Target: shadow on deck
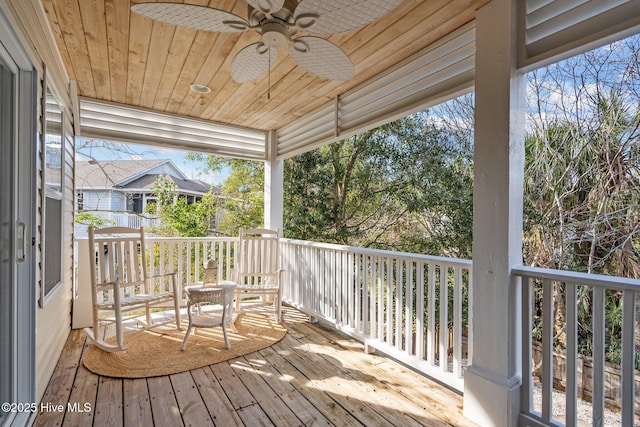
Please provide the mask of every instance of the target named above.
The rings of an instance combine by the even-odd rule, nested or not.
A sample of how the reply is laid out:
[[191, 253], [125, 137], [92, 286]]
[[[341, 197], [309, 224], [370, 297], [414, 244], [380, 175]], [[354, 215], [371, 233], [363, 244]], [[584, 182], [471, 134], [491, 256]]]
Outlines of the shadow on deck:
[[140, 379], [121, 379], [99, 376], [87, 370], [81, 363], [82, 355], [89, 346], [81, 329], [72, 331], [42, 401], [43, 405], [53, 410], [40, 412], [34, 425], [95, 425], [176, 426], [180, 425], [255, 426], [259, 425], [292, 426], [304, 425], [379, 426], [469, 425], [474, 424], [462, 416], [462, 397], [384, 356], [365, 354], [361, 343], [317, 324], [310, 324], [306, 315], [289, 307], [284, 307], [284, 317], [288, 332], [283, 340], [269, 348], [227, 361], [178, 374]]

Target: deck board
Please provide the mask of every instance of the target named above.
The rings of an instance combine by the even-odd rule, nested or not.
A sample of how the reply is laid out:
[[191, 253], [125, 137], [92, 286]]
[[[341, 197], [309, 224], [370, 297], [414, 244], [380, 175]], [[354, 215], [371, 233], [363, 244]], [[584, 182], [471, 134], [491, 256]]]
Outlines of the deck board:
[[284, 311], [288, 332], [284, 339], [271, 347], [224, 362], [179, 374], [143, 379], [117, 379], [98, 376], [83, 367], [81, 357], [88, 347], [82, 331], [72, 331], [42, 401], [53, 405], [90, 404], [90, 412], [40, 413], [34, 425], [156, 425], [275, 426], [286, 425], [322, 426], [410, 426], [473, 425], [462, 414], [462, 397], [385, 356], [365, 353], [361, 343], [321, 325], [309, 323], [305, 315], [287, 306]]
[[192, 377], [191, 372], [185, 372], [176, 374], [170, 376], [177, 402], [185, 425], [200, 426], [213, 426], [214, 424]]
[[124, 425], [123, 412], [123, 398], [122, 387], [123, 381], [119, 379], [106, 377], [101, 377], [98, 386], [98, 392], [96, 400], [94, 420], [94, 425], [105, 426], [120, 426]]
[[143, 426], [153, 425], [153, 419], [147, 383], [146, 379], [123, 379], [124, 418], [128, 424]]
[[156, 377], [147, 379], [154, 423], [157, 426], [168, 425], [177, 426], [184, 425], [170, 380], [168, 376]]
[[236, 369], [239, 378], [244, 384], [247, 389], [255, 398], [260, 407], [263, 409], [271, 421], [278, 426], [289, 426], [302, 424], [296, 415], [285, 403], [280, 397], [269, 385], [265, 376], [267, 374], [260, 370], [260, 362], [253, 363], [244, 357], [236, 359], [231, 366]]
[[211, 367], [205, 367], [191, 371], [201, 396], [212, 418], [215, 425], [224, 426], [243, 426], [242, 421], [235, 411], [231, 403], [210, 368]]

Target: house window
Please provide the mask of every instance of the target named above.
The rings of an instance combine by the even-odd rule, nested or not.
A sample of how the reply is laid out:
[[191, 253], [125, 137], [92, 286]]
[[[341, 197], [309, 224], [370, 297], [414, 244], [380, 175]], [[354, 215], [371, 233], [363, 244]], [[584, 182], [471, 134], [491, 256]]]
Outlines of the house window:
[[44, 126], [42, 150], [43, 160], [43, 224], [44, 228], [42, 232], [43, 238], [42, 246], [43, 258], [43, 273], [41, 287], [40, 306], [43, 307], [47, 299], [62, 282], [63, 262], [63, 198], [62, 183], [64, 159], [63, 138], [62, 128], [63, 124], [62, 113], [59, 102], [48, 86], [42, 107]]
[[145, 205], [144, 204], [144, 194], [140, 193], [126, 193], [126, 209], [130, 212], [138, 214], [142, 214], [144, 210]]

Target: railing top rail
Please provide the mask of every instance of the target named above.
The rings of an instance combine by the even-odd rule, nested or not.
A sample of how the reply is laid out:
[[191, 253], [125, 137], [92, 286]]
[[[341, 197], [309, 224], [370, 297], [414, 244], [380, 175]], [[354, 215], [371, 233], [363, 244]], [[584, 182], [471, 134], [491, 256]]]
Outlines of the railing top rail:
[[[236, 242], [239, 240], [238, 237], [167, 237], [153, 236], [145, 233], [145, 240], [151, 242], [161, 241], [182, 242], [208, 242], [212, 241], [223, 242]], [[88, 237], [81, 238], [75, 238], [76, 241], [84, 240], [88, 240]]]
[[563, 270], [556, 270], [537, 267], [517, 266], [512, 269], [512, 274], [523, 277], [530, 277], [546, 279], [563, 282], [571, 284], [585, 285], [610, 289], [621, 290], [631, 290], [636, 292], [640, 292], [640, 280], [620, 277]]
[[210, 242], [208, 241], [234, 242], [239, 240], [238, 237], [216, 237], [212, 236], [206, 237], [170, 237], [152, 236], [148, 236], [145, 240], [152, 241], [172, 241], [179, 242], [183, 241], [194, 242]]
[[351, 252], [364, 255], [370, 255], [385, 258], [400, 258], [412, 261], [421, 262], [430, 262], [442, 265], [459, 266], [467, 268], [471, 268], [472, 264], [471, 260], [433, 256], [420, 254], [374, 249], [335, 244], [308, 241], [283, 238], [280, 241], [285, 244], [293, 244], [299, 246], [327, 249], [343, 252]]

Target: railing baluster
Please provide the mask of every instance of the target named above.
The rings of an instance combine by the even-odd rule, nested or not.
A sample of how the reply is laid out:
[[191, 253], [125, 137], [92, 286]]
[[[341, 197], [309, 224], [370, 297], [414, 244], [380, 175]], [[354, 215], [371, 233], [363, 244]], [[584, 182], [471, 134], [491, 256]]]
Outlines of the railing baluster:
[[460, 267], [454, 267], [454, 274], [453, 319], [453, 372], [457, 377], [462, 377], [462, 282], [462, 275]]
[[311, 307], [316, 312], [320, 313], [319, 308], [319, 295], [317, 269], [317, 248], [309, 248], [310, 256], [311, 285], [309, 291], [310, 291], [307, 297]]
[[402, 276], [403, 262], [401, 259], [397, 259], [396, 264], [396, 298], [395, 305], [396, 307], [395, 311], [396, 315], [395, 324], [396, 326], [395, 335], [396, 349], [402, 351], [402, 317], [403, 309], [402, 305], [403, 295], [403, 285]]
[[374, 338], [376, 324], [374, 316], [375, 312], [374, 306], [375, 300], [375, 288], [373, 284], [372, 266], [373, 262], [371, 257], [363, 256], [363, 296], [364, 314], [363, 312], [364, 325], [363, 329], [364, 335], [370, 338]]
[[570, 425], [577, 425], [577, 324], [577, 284], [573, 283], [565, 283], [566, 295], [565, 302], [566, 300], [566, 358], [566, 402], [565, 400], [566, 413], [565, 424]]
[[473, 320], [473, 291], [474, 293], [472, 269], [470, 268], [466, 271], [468, 271], [468, 281], [467, 285], [468, 289], [467, 294], [467, 299], [468, 303], [467, 310], [467, 360], [469, 361], [473, 360], [473, 326], [472, 322]]
[[369, 306], [371, 302], [371, 299], [369, 289], [369, 268], [370, 264], [368, 256], [362, 255], [361, 273], [360, 287], [362, 294], [362, 333], [365, 338], [371, 336], [371, 331], [369, 330], [370, 324]]
[[424, 320], [425, 316], [424, 293], [425, 286], [424, 275], [425, 263], [420, 262], [416, 264], [416, 320], [416, 324], [415, 328], [416, 332], [416, 350], [415, 354], [417, 358], [424, 359], [424, 341], [425, 333]]
[[338, 250], [337, 255], [338, 255], [337, 262], [337, 269], [339, 276], [338, 287], [337, 292], [339, 293], [338, 298], [338, 302], [340, 310], [340, 317], [339, 326], [348, 326], [348, 311], [347, 288], [348, 276], [347, 265], [347, 253], [344, 251]]
[[312, 294], [316, 297], [312, 298], [314, 304], [314, 310], [323, 315], [324, 315], [322, 304], [323, 304], [323, 293], [321, 280], [320, 273], [320, 248], [312, 248], [313, 255], [312, 258], [312, 271], [313, 271], [312, 275], [314, 280], [313, 283]]
[[393, 266], [394, 260], [391, 258], [386, 258], [386, 311], [385, 309], [386, 317], [386, 337], [385, 341], [389, 346], [393, 346], [393, 326], [394, 322], [393, 309]]
[[600, 287], [595, 287], [593, 290], [593, 396], [592, 400], [593, 416], [593, 426], [604, 426], [604, 383], [605, 327], [604, 299], [605, 289]]
[[377, 281], [376, 281], [378, 292], [378, 302], [377, 304], [378, 308], [377, 312], [378, 322], [378, 327], [377, 338], [381, 341], [385, 341], [384, 337], [385, 315], [386, 311], [384, 301], [385, 303], [384, 295], [386, 287], [386, 279], [384, 273], [385, 258], [377, 258]]
[[554, 322], [554, 308], [553, 285], [550, 279], [543, 279], [543, 310], [542, 314], [543, 320], [542, 347], [543, 345], [542, 368], [542, 417], [545, 422], [549, 422], [552, 418], [552, 402], [553, 380], [553, 344]]
[[428, 316], [427, 347], [427, 359], [431, 366], [435, 366], [436, 336], [435, 314], [436, 300], [436, 286], [435, 263], [431, 262], [428, 265], [428, 291], [427, 312]]
[[447, 278], [448, 272], [448, 267], [444, 265], [440, 264], [440, 285], [439, 308], [440, 312], [439, 321], [439, 366], [444, 371], [448, 371], [448, 282]]
[[335, 250], [331, 250], [329, 254], [330, 258], [329, 280], [331, 284], [330, 288], [331, 302], [331, 317], [335, 320], [339, 319], [338, 304], [338, 275], [338, 271], [336, 267], [337, 258], [337, 254]]
[[407, 353], [412, 354], [413, 342], [413, 292], [414, 288], [413, 281], [413, 262], [409, 260], [406, 264], [406, 284], [405, 307], [405, 350]]
[[349, 326], [354, 329], [357, 329], [356, 312], [356, 263], [355, 254], [349, 251], [348, 256], [348, 266], [347, 266], [349, 274], [348, 283], [348, 294], [349, 302], [348, 306], [350, 311], [349, 314]]
[[[533, 288], [529, 283], [531, 279], [524, 275], [521, 279], [522, 302], [521, 306], [522, 314], [522, 325], [521, 329], [522, 343], [522, 378], [521, 401], [521, 411], [528, 414], [532, 409], [533, 386], [532, 371], [532, 312]], [[471, 334], [471, 327], [469, 329]]]
[[622, 383], [621, 387], [622, 399], [622, 426], [630, 426], [635, 424], [634, 413], [635, 379], [635, 304], [636, 295], [635, 292], [626, 289], [623, 293], [623, 313], [622, 336]]
[[[183, 272], [185, 269], [183, 256], [184, 250], [184, 242], [177, 242], [178, 246], [177, 251], [177, 262], [178, 282], [178, 288], [182, 289], [182, 284], [184, 283], [189, 284], [189, 279], [188, 272], [186, 277], [183, 277]], [[185, 255], [187, 260], [189, 255], [188, 250], [187, 250]]]
[[[150, 250], [148, 251], [149, 255], [149, 271], [151, 274], [155, 274], [156, 256], [156, 246], [157, 248], [159, 244], [157, 241], [149, 239], [145, 239], [145, 240], [149, 246]], [[159, 247], [158, 249], [158, 254], [159, 252]]]
[[192, 280], [197, 283], [199, 277], [193, 277], [192, 274], [193, 270], [193, 266], [191, 260], [191, 255], [193, 252], [194, 248], [198, 243], [194, 241], [192, 242], [187, 242], [187, 252], [185, 255], [185, 259], [187, 263], [187, 276], [185, 279], [185, 284], [189, 284]]
[[[229, 241], [227, 242], [226, 243], [226, 271], [228, 272], [231, 270], [232, 266], [232, 259], [234, 260], [236, 259], [235, 254], [235, 243], [232, 247], [232, 243]], [[227, 280], [231, 280], [232, 278], [227, 275], [226, 278]]]

